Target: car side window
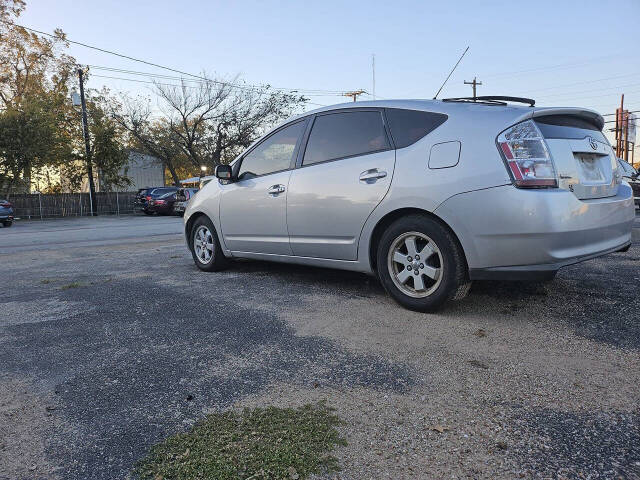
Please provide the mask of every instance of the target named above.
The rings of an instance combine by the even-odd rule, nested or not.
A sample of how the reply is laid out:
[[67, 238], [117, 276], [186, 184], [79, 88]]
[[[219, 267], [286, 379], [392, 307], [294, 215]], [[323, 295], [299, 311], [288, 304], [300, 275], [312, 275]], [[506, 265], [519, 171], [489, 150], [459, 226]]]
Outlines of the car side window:
[[381, 113], [377, 111], [355, 111], [353, 112], [341, 112], [317, 116], [310, 133], [302, 164], [308, 165], [346, 157], [366, 154], [389, 149], [390, 147], [385, 130]]
[[444, 114], [421, 111], [391, 108], [385, 111], [389, 126], [390, 131], [397, 149], [403, 148], [416, 142], [444, 123], [448, 117]]
[[282, 129], [270, 136], [252, 150], [241, 160], [241, 164], [238, 172], [238, 180], [241, 180], [288, 169], [290, 166], [297, 142], [303, 131], [303, 127], [307, 122], [301, 121]]

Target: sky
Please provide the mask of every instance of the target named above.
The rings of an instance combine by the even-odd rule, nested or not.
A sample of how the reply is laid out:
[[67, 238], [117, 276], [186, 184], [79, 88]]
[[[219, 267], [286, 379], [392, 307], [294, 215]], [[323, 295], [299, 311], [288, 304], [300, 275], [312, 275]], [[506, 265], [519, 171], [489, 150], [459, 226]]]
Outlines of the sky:
[[[605, 114], [614, 112], [624, 92], [626, 107], [640, 111], [640, 60], [637, 47], [640, 0], [432, 1], [311, 1], [283, 2], [269, 1], [61, 0], [27, 0], [27, 8], [18, 23], [48, 32], [59, 26], [71, 39], [195, 74], [202, 72], [230, 79], [239, 74], [248, 84], [269, 84], [276, 87], [323, 91], [306, 95], [312, 103], [306, 109], [350, 100], [334, 92], [363, 89], [369, 93], [360, 99], [372, 99], [372, 54], [375, 54], [376, 97], [381, 98], [432, 98], [465, 48], [470, 48], [440, 96], [471, 96], [471, 87], [462, 82], [479, 78], [478, 95], [514, 95], [534, 98], [540, 106], [584, 106]], [[69, 51], [82, 64], [175, 75], [169, 72], [78, 46], [72, 46]], [[92, 68], [89, 87], [149, 93], [147, 84], [97, 77], [103, 75], [148, 80], [144, 77], [120, 74]]]

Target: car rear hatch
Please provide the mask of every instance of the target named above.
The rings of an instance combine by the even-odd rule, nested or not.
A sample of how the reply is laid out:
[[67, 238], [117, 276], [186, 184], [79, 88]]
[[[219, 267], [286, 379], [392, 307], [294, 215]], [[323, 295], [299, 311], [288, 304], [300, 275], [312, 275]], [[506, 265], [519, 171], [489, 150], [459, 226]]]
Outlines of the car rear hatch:
[[545, 140], [553, 160], [558, 177], [558, 187], [572, 191], [578, 199], [592, 199], [616, 196], [621, 176], [614, 151], [602, 132], [603, 121], [601, 117], [593, 112], [574, 109], [539, 109], [533, 115], [533, 119]]

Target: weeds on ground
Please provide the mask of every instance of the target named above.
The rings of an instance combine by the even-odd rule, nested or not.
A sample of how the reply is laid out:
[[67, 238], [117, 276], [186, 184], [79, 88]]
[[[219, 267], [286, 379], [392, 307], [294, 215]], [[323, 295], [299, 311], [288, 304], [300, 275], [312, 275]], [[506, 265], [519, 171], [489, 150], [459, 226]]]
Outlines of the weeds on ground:
[[66, 290], [74, 288], [78, 288], [82, 285], [78, 282], [71, 282], [71, 283], [63, 285], [59, 288], [62, 290]]
[[151, 448], [150, 453], [137, 466], [134, 472], [139, 478], [158, 480], [163, 479], [182, 480], [198, 478], [207, 479], [303, 479], [314, 473], [330, 472], [340, 470], [337, 461], [331, 453], [336, 445], [347, 445], [335, 428], [341, 421], [325, 403], [306, 405], [296, 409], [274, 407], [247, 409], [241, 412], [232, 411], [212, 414], [196, 424], [189, 432], [178, 434]]

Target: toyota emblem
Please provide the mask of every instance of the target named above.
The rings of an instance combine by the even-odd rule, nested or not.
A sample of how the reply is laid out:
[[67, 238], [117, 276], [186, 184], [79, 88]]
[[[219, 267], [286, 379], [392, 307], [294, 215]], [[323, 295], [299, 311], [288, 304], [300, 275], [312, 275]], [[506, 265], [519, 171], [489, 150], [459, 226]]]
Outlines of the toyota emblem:
[[587, 139], [590, 145], [593, 150], [597, 150], [598, 149], [598, 145], [596, 141], [591, 137], [587, 137]]

